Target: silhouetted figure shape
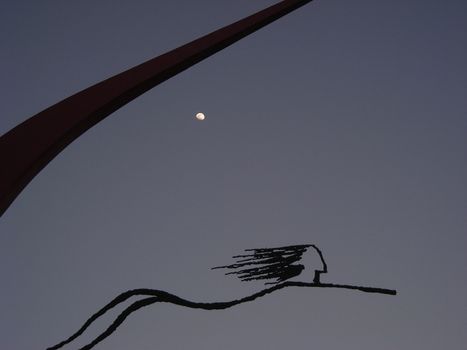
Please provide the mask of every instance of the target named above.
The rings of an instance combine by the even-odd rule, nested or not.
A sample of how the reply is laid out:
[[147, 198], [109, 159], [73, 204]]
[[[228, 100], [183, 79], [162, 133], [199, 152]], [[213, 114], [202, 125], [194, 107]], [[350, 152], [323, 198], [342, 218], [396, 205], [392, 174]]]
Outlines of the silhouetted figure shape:
[[[47, 350], [57, 350], [68, 344], [84, 333], [96, 320], [117, 306], [133, 297], [146, 297], [134, 302], [122, 311], [108, 328], [89, 343], [78, 350], [89, 350], [115, 332], [128, 316], [142, 308], [157, 303], [169, 303], [194, 309], [213, 310], [227, 309], [243, 303], [251, 302], [283, 288], [290, 287], [336, 288], [356, 290], [369, 293], [377, 293], [389, 295], [396, 295], [398, 291], [389, 289], [342, 284], [326, 283], [320, 283], [320, 274], [327, 273], [327, 266], [320, 250], [316, 245], [297, 245], [273, 248], [248, 249], [249, 254], [233, 256], [238, 259], [236, 263], [229, 265], [216, 267], [212, 269], [224, 268], [241, 270], [229, 272], [226, 274], [236, 274], [243, 281], [274, 279], [276, 281], [265, 283], [275, 285], [242, 298], [224, 302], [197, 302], [188, 300], [162, 290], [144, 288], [129, 290], [119, 295], [87, 319], [79, 330], [66, 339], [51, 347]], [[304, 268], [302, 264], [294, 264], [301, 259], [303, 254], [308, 248], [312, 248], [318, 253], [323, 265], [321, 270], [315, 270], [313, 282], [287, 281], [286, 280], [299, 275]]]
[[320, 273], [327, 273], [327, 266], [323, 258], [321, 251], [314, 245], [296, 245], [273, 248], [268, 248], [246, 249], [245, 252], [252, 252], [251, 254], [239, 255], [232, 257], [237, 260], [235, 264], [215, 267], [211, 269], [223, 269], [238, 270], [225, 273], [228, 275], [235, 275], [243, 281], [268, 280], [275, 280], [271, 282], [265, 282], [265, 284], [278, 284], [299, 275], [306, 268], [301, 264], [296, 264], [301, 259], [304, 252], [311, 247], [317, 251], [323, 264], [323, 270], [315, 270], [313, 282], [319, 284], [320, 282]]

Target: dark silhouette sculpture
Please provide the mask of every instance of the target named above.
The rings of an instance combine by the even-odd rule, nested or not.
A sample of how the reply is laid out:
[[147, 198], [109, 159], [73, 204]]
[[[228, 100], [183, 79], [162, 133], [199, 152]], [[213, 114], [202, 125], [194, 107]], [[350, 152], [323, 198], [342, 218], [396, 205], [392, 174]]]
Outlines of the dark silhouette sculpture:
[[[84, 333], [89, 326], [100, 317], [118, 305], [135, 296], [143, 296], [147, 297], [133, 303], [125, 309], [105, 331], [88, 344], [80, 348], [80, 350], [89, 350], [112, 334], [125, 320], [132, 313], [146, 306], [159, 302], [169, 303], [194, 309], [213, 310], [220, 310], [230, 308], [237, 305], [255, 300], [266, 295], [287, 287], [337, 288], [362, 291], [368, 293], [376, 293], [388, 295], [397, 295], [396, 290], [342, 284], [320, 283], [320, 273], [327, 273], [327, 266], [320, 249], [315, 245], [299, 245], [276, 248], [247, 249], [253, 254], [233, 256], [241, 259], [235, 264], [213, 268], [237, 269], [257, 264], [265, 266], [266, 270], [258, 270], [244, 269], [239, 271], [239, 276], [242, 281], [269, 279], [276, 279], [275, 285], [240, 299], [224, 302], [193, 302], [161, 290], [151, 289], [134, 289], [122, 293], [90, 317], [78, 331], [65, 340], [47, 349], [48, 350], [56, 350], [68, 344]], [[298, 275], [305, 268], [301, 264], [293, 265], [300, 260], [303, 253], [310, 247], [316, 250], [320, 257], [323, 266], [322, 270], [315, 270], [313, 283], [308, 282], [282, 281]]]
[[296, 9], [313, 0], [285, 0], [218, 30], [94, 85], [63, 100], [28, 119], [0, 137], [0, 217], [28, 183], [59, 153], [67, 146], [86, 131], [109, 115], [145, 92], [210, 56]]
[[247, 249], [246, 252], [253, 252], [252, 254], [240, 255], [232, 257], [238, 261], [230, 265], [215, 267], [211, 269], [229, 269], [238, 271], [227, 272], [226, 275], [235, 275], [243, 281], [266, 280], [275, 279], [275, 282], [267, 282], [264, 284], [277, 284], [297, 276], [304, 270], [303, 264], [295, 264], [301, 259], [304, 252], [311, 247], [317, 251], [320, 257], [323, 266], [322, 270], [315, 270], [313, 283], [320, 283], [320, 275], [327, 272], [327, 266], [325, 262], [321, 251], [314, 245], [295, 245], [275, 248], [265, 248]]
[[[313, 0], [286, 0], [248, 17], [103, 81], [67, 98], [32, 117], [0, 137], [0, 217], [26, 185], [59, 153], [68, 145], [90, 128], [124, 105], [155, 86], [272, 22]], [[196, 309], [213, 310], [226, 309], [244, 303], [252, 301], [281, 289], [290, 287], [338, 288], [390, 295], [396, 295], [396, 290], [342, 284], [322, 283], [319, 276], [327, 271], [327, 266], [320, 250], [314, 245], [301, 245], [278, 248], [265, 248], [249, 250], [254, 253], [236, 257], [241, 259], [235, 264], [219, 267], [231, 269], [242, 268], [238, 271], [227, 273], [238, 274], [242, 281], [272, 279], [276, 281], [265, 283], [275, 285], [243, 298], [225, 302], [193, 302], [161, 290], [151, 289], [136, 289], [127, 291], [121, 294], [89, 318], [79, 330], [67, 339], [47, 349], [58, 349], [68, 344], [84, 333], [93, 322], [113, 308], [133, 297], [145, 297], [129, 305], [105, 331], [80, 350], [89, 350], [109, 336], [121, 325], [130, 314], [146, 306], [159, 302], [163, 302]], [[313, 282], [296, 282], [287, 280], [300, 274], [304, 266], [296, 263], [300, 260], [304, 251], [311, 247], [317, 251], [323, 264], [322, 270], [315, 270]]]

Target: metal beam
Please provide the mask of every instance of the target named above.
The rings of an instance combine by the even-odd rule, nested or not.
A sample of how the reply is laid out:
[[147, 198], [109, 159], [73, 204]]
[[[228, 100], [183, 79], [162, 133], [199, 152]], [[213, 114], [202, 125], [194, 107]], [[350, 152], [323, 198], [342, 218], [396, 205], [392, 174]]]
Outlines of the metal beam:
[[313, 0], [285, 0], [200, 38], [96, 84], [61, 101], [28, 119], [0, 137], [0, 217], [28, 183], [58, 154], [68, 145], [90, 128], [121, 107], [152, 88], [241, 39], [296, 9]]

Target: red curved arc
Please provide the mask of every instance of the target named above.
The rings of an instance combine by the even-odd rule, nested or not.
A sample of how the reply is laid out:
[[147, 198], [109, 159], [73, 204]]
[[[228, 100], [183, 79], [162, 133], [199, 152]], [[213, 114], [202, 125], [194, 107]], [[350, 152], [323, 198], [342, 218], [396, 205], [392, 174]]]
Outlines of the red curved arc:
[[285, 0], [173, 50], [105, 80], [59, 102], [25, 121], [0, 137], [0, 216], [2, 215], [27, 184], [59, 153], [68, 145], [87, 130], [124, 105], [150, 89], [270, 23], [313, 0]]

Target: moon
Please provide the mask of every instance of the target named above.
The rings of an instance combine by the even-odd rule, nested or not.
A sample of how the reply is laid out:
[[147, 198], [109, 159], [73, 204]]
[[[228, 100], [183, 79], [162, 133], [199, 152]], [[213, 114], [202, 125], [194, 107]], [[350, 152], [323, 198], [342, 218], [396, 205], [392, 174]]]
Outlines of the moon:
[[195, 117], [197, 120], [201, 121], [205, 120], [205, 116], [204, 113], [197, 113]]

